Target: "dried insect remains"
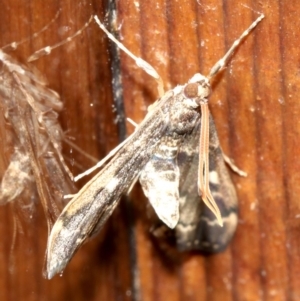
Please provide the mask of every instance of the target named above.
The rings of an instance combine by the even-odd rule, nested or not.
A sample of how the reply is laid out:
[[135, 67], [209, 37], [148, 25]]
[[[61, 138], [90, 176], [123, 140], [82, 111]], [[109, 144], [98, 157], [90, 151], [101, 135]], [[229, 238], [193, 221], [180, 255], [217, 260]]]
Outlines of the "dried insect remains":
[[[175, 228], [177, 243], [180, 249], [200, 249], [208, 251], [217, 251], [225, 247], [230, 240], [235, 230], [237, 222], [237, 195], [226, 168], [213, 120], [208, 109], [208, 98], [211, 92], [210, 81], [227, 63], [229, 58], [239, 44], [264, 17], [262, 14], [233, 44], [224, 57], [215, 64], [207, 77], [197, 73], [185, 84], [164, 93], [162, 80], [153, 67], [143, 60], [135, 56], [109, 33], [96, 16], [95, 20], [110, 39], [135, 60], [136, 64], [157, 80], [160, 97], [151, 108], [141, 124], [137, 126], [135, 132], [100, 162], [99, 166], [110, 160], [93, 179], [86, 184], [75, 196], [65, 208], [56, 222], [50, 234], [47, 250], [47, 277], [51, 278], [63, 270], [76, 251], [87, 238], [99, 231], [118, 203], [122, 194], [127, 191], [138, 178], [145, 193], [160, 219], [170, 228]], [[206, 205], [204, 207], [199, 203], [201, 198]]]
[[[74, 192], [73, 176], [66, 163], [62, 154], [62, 142], [65, 138], [63, 131], [58, 121], [58, 114], [63, 108], [63, 104], [58, 94], [47, 86], [42, 76], [35, 70], [19, 63], [11, 56], [0, 49], [1, 78], [0, 83], [0, 107], [3, 113], [2, 124], [2, 141], [6, 148], [5, 151], [12, 154], [8, 159], [9, 163], [2, 179], [0, 190], [0, 204], [12, 203], [17, 200], [27, 205], [34, 203], [38, 195], [43, 207], [48, 223], [49, 229], [67, 202], [64, 198], [65, 194]], [[71, 37], [64, 41], [53, 46], [47, 46], [30, 56], [29, 61], [37, 59], [42, 55], [49, 53], [55, 48], [70, 41], [84, 30], [93, 18]], [[56, 17], [38, 33], [31, 37], [35, 37], [47, 28], [57, 18], [58, 12]], [[25, 42], [30, 39], [26, 39], [18, 43], [7, 45], [14, 49], [21, 43]]]

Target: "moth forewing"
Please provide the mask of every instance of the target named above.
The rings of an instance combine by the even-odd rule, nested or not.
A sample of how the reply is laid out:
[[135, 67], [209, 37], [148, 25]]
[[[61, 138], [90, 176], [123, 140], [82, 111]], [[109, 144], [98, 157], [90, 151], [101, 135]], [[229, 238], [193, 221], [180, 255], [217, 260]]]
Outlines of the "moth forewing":
[[81, 244], [88, 238], [97, 231], [99, 231], [118, 203], [123, 193], [128, 190], [136, 179], [142, 169], [150, 159], [157, 145], [167, 129], [167, 125], [164, 118], [158, 118], [156, 117], [167, 113], [169, 108], [169, 101], [172, 94], [167, 93], [161, 100], [158, 106], [152, 111], [148, 113], [146, 117], [124, 145], [114, 155], [106, 166], [90, 181], [86, 184], [68, 204], [63, 211], [54, 225], [48, 240], [47, 253], [47, 277], [51, 278], [57, 273], [61, 272], [65, 267]]

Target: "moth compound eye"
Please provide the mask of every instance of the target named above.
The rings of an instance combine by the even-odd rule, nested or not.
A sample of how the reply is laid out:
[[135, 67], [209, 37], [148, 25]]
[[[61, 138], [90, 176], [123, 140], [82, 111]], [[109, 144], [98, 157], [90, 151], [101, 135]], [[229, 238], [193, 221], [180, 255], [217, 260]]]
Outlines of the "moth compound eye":
[[188, 98], [196, 98], [198, 95], [198, 84], [196, 83], [188, 83], [185, 87], [183, 93], [184, 91], [184, 95]]
[[201, 99], [204, 98], [208, 97], [210, 93], [210, 89], [209, 87], [206, 83], [202, 82], [203, 83], [188, 83], [185, 87], [183, 93], [184, 91], [184, 95], [188, 98], [192, 98], [191, 99], [200, 97]]

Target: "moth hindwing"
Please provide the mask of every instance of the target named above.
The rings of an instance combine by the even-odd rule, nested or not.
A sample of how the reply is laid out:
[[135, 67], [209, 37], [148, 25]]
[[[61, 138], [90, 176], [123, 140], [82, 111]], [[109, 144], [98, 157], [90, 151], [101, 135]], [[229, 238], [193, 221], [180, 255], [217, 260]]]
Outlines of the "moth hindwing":
[[[158, 74], [151, 65], [141, 59], [136, 57], [109, 33], [96, 16], [95, 19], [101, 28], [118, 46], [132, 57], [140, 67], [157, 80], [159, 92], [161, 96], [148, 112], [145, 118], [132, 135], [127, 138], [125, 142], [114, 150], [101, 162], [110, 161], [98, 174], [81, 189], [65, 208], [54, 225], [49, 238], [47, 249], [47, 277], [51, 278], [63, 270], [76, 251], [86, 239], [99, 230], [116, 207], [123, 193], [128, 190], [138, 177], [146, 194], [160, 219], [169, 227], [175, 228], [178, 239], [178, 246], [182, 249], [192, 249], [201, 246], [205, 249], [221, 249], [228, 243], [235, 229], [237, 219], [236, 214], [237, 200], [235, 190], [225, 167], [223, 158], [213, 121], [208, 110], [208, 97], [210, 93], [210, 79], [226, 65], [230, 56], [246, 35], [265, 17], [261, 15], [235, 42], [222, 59], [215, 64], [207, 77], [197, 73], [184, 85], [178, 86], [162, 95], [162, 81]], [[203, 235], [202, 226], [211, 231], [209, 236]], [[209, 209], [201, 205], [201, 198]], [[220, 239], [219, 234], [226, 235]]]

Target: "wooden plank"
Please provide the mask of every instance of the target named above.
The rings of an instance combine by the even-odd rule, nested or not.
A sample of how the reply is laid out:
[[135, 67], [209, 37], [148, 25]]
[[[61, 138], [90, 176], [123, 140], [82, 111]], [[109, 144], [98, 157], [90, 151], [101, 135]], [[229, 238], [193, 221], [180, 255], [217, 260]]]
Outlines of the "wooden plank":
[[[298, 68], [299, 56], [299, 5], [297, 0], [276, 2], [272, 1], [170, 0], [141, 1], [121, 0], [117, 2], [117, 29], [122, 42], [134, 53], [151, 63], [160, 73], [167, 89], [184, 83], [196, 72], [207, 74], [210, 68], [241, 33], [258, 15], [259, 11], [267, 16], [236, 51], [227, 69], [214, 80], [210, 107], [215, 120], [222, 146], [226, 154], [233, 158], [238, 166], [248, 172], [247, 179], [232, 174], [239, 198], [239, 222], [237, 232], [231, 245], [224, 253], [206, 257], [197, 253], [176, 255], [175, 260], [167, 260], [169, 254], [163, 254], [149, 234], [150, 225], [147, 219], [147, 202], [138, 184], [130, 196], [130, 203], [124, 200], [99, 235], [80, 249], [61, 277], [46, 281], [42, 276], [47, 236], [47, 227], [41, 207], [37, 209], [31, 220], [22, 223], [25, 234], [18, 233], [16, 243], [12, 247], [14, 228], [14, 214], [9, 206], [0, 207], [0, 300], [116, 300], [210, 300], [250, 300], [300, 300], [300, 260], [299, 247], [300, 227], [298, 194], [300, 178], [298, 154], [299, 122], [299, 95], [300, 83]], [[116, 114], [113, 110], [111, 60], [107, 38], [95, 24], [91, 24], [80, 36], [32, 64], [49, 81], [49, 87], [59, 93], [64, 102], [64, 110], [61, 114], [61, 124], [67, 135], [75, 138], [74, 143], [95, 158], [103, 158], [119, 141]], [[30, 54], [39, 48], [56, 43], [75, 33], [94, 13], [102, 20], [108, 4], [100, 1], [28, 1], [3, 1], [0, 16], [0, 46], [29, 37], [48, 23], [61, 8], [60, 16], [43, 34], [19, 46], [17, 50], [9, 54], [24, 63]], [[120, 53], [125, 114], [138, 123], [144, 118], [147, 108], [157, 97], [155, 81], [138, 68], [129, 57]], [[80, 165], [71, 168], [75, 174], [91, 166], [92, 162], [65, 145], [64, 155]], [[4, 145], [0, 165], [2, 174], [7, 163], [7, 155]], [[126, 124], [128, 133], [133, 132], [133, 126]], [[5, 125], [1, 124], [1, 137], [4, 133]], [[77, 185], [82, 186], [86, 178]]]

